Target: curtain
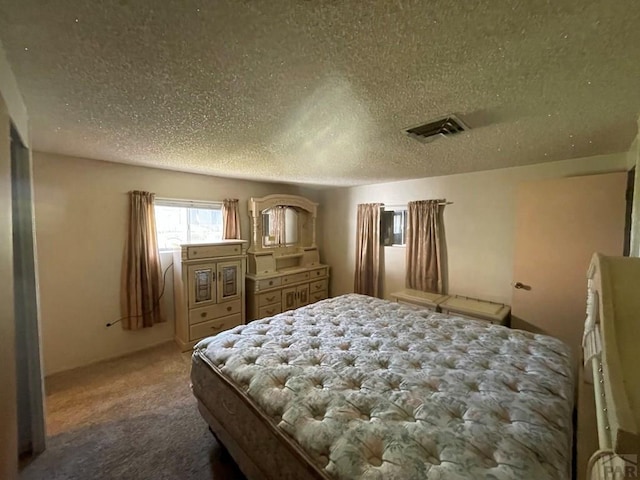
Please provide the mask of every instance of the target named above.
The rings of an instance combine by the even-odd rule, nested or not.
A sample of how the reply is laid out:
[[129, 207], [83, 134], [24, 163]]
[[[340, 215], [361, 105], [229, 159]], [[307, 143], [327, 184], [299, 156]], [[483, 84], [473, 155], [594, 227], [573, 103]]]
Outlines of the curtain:
[[374, 203], [370, 204], [359, 204], [357, 209], [356, 260], [354, 286], [355, 293], [358, 293], [378, 297], [379, 293], [380, 247], [380, 215], [381, 203]]
[[240, 221], [238, 199], [225, 199], [223, 202], [222, 212], [223, 222], [223, 239], [241, 239]]
[[154, 194], [148, 192], [132, 191], [130, 195], [130, 204], [128, 233], [126, 239], [121, 292], [122, 325], [125, 330], [135, 330], [151, 326], [164, 320], [160, 311], [161, 279], [161, 270], [158, 250], [154, 206]]
[[276, 206], [271, 210], [273, 211], [271, 219], [273, 222], [273, 230], [275, 238], [275, 243], [278, 245], [282, 245], [286, 244], [285, 218], [286, 208], [285, 206]]
[[408, 202], [408, 212], [406, 242], [406, 287], [413, 289], [438, 293], [442, 293], [442, 280], [440, 242], [440, 204], [443, 200], [426, 200], [422, 201]]

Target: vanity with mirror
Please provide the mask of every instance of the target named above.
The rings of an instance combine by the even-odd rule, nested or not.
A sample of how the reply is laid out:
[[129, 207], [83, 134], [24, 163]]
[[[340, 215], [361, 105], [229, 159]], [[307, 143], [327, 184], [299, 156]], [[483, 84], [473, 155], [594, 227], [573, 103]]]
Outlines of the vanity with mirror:
[[270, 316], [324, 299], [328, 297], [329, 266], [320, 263], [319, 250], [316, 243], [316, 220], [318, 204], [300, 196], [283, 194], [249, 199], [249, 211], [252, 221], [252, 234], [251, 245], [248, 250], [248, 272], [246, 276], [247, 289], [247, 321]]

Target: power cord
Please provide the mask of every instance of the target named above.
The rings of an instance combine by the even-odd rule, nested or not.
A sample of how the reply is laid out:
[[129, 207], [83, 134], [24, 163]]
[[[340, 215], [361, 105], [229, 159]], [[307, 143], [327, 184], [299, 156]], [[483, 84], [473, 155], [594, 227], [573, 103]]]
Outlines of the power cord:
[[138, 318], [150, 313], [154, 312], [159, 305], [159, 303], [164, 294], [165, 290], [166, 282], [166, 275], [169, 269], [173, 267], [173, 262], [168, 266], [167, 266], [163, 273], [163, 284], [161, 292], [158, 298], [154, 303], [154, 307], [148, 312], [137, 315], [125, 316], [118, 319], [113, 322], [106, 323], [106, 327], [110, 327], [120, 322], [125, 319], [134, 318]]

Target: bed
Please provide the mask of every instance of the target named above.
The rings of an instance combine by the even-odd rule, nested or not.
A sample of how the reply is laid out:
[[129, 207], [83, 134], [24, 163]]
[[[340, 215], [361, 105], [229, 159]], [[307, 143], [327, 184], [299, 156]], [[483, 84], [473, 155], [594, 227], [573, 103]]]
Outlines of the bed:
[[255, 479], [536, 479], [569, 479], [571, 475], [573, 379], [569, 348], [557, 339], [472, 320], [435, 313], [411, 306], [350, 293], [238, 327], [197, 343], [192, 358], [192, 387], [202, 415], [249, 479]]
[[[591, 392], [595, 406], [595, 419], [597, 435], [597, 450], [591, 454], [586, 470], [588, 479], [615, 480], [625, 478], [638, 478], [638, 456], [640, 452], [640, 376], [638, 372], [640, 329], [640, 258], [610, 257], [595, 253], [588, 272], [588, 291], [587, 312], [583, 340], [583, 359], [587, 381], [593, 384]], [[585, 419], [587, 424], [594, 419]]]

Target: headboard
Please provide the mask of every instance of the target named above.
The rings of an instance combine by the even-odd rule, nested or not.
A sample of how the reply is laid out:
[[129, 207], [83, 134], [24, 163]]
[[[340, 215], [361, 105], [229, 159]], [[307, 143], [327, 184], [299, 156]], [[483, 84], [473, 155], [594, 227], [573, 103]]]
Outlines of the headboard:
[[[640, 258], [612, 257], [594, 254], [588, 272], [587, 315], [583, 339], [583, 353], [586, 378], [593, 380], [597, 421], [599, 450], [594, 453], [589, 462], [588, 479], [611, 479], [615, 473], [625, 472], [627, 468], [637, 468], [637, 458], [640, 454], [640, 436], [638, 427], [640, 423]], [[635, 467], [627, 462], [635, 462]]]

